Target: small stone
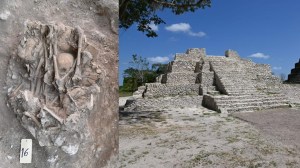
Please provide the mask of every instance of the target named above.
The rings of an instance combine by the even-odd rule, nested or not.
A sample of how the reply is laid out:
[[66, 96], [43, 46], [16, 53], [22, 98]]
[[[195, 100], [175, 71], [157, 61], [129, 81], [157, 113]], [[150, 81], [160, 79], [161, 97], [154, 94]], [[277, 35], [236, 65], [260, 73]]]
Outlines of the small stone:
[[80, 145], [76, 144], [74, 145], [62, 146], [62, 148], [61, 149], [66, 153], [70, 155], [74, 155], [78, 152], [79, 146]]
[[15, 80], [16, 78], [17, 80], [17, 75], [13, 74], [11, 78]]
[[58, 156], [57, 155], [53, 157], [50, 157], [47, 161], [51, 163], [53, 163], [57, 160]]
[[0, 20], [7, 20], [8, 18], [11, 14], [8, 10], [3, 11], [5, 12], [0, 13]]
[[102, 70], [98, 69], [97, 68], [96, 73], [100, 74], [102, 72], [100, 71]]
[[222, 113], [221, 112], [220, 117], [224, 118], [228, 117], [228, 113]]

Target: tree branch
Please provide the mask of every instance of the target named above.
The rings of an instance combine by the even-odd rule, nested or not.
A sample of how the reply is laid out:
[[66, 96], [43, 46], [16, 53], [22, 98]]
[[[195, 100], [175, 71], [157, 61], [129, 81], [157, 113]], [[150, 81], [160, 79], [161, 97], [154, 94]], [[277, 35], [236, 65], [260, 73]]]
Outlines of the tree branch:
[[153, 2], [154, 2], [161, 5], [168, 7], [179, 7], [177, 8], [186, 7], [192, 7], [197, 6], [201, 4], [205, 1], [207, 0], [199, 0], [198, 2], [191, 4], [186, 4], [188, 3], [182, 4], [177, 4], [173, 2], [175, 1], [169, 2], [165, 1], [163, 2], [159, 0], [153, 0]]

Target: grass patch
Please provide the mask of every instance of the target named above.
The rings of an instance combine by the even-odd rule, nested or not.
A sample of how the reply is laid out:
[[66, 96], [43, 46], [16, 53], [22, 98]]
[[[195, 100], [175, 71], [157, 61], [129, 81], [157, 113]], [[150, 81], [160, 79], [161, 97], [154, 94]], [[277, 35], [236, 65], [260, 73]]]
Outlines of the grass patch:
[[130, 92], [119, 91], [119, 97], [126, 97], [134, 95], [132, 94], [134, 93]]
[[293, 167], [299, 164], [295, 161], [287, 161], [286, 164], [286, 166]]
[[185, 117], [181, 119], [184, 121], [195, 121], [196, 119], [197, 118]]
[[239, 141], [241, 140], [237, 137], [239, 136], [228, 136], [230, 137], [226, 137], [226, 141], [229, 143], [234, 143]]

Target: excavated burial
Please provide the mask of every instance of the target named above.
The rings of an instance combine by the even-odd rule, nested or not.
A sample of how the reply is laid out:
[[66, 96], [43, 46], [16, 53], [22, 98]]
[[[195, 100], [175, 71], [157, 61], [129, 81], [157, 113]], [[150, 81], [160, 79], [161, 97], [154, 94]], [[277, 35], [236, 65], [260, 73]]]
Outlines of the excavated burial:
[[17, 54], [10, 60], [9, 68], [7, 76], [7, 82], [11, 84], [8, 95], [9, 105], [14, 112], [24, 128], [31, 133], [34, 138], [38, 141], [39, 145], [47, 148], [48, 150], [50, 161], [53, 162], [64, 155], [76, 155], [82, 146], [89, 143], [90, 134], [89, 130], [88, 115], [94, 110], [94, 105], [98, 95], [101, 91], [97, 82], [100, 77], [97, 72], [102, 71], [98, 66], [93, 66], [93, 57], [97, 56], [99, 51], [86, 39], [83, 30], [79, 27], [73, 28], [59, 24], [54, 24], [46, 25], [39, 22], [28, 22], [26, 31], [20, 41]]

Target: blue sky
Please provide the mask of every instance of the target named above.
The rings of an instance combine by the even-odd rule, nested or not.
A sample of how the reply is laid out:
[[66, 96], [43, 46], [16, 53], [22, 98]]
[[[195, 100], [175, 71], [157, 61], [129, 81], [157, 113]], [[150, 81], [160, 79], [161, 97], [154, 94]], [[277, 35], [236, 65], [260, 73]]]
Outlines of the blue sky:
[[154, 38], [148, 38], [142, 33], [137, 31], [135, 25], [127, 30], [120, 30], [119, 37], [119, 57], [120, 61], [119, 72], [119, 79], [120, 85], [122, 85], [123, 71], [131, 65], [129, 63], [133, 54], [137, 54], [147, 58], [151, 62], [167, 62], [173, 59], [174, 53], [183, 53], [189, 48], [206, 48], [207, 55], [224, 55], [225, 50], [230, 49], [236, 50], [244, 58], [248, 58], [257, 63], [263, 63], [270, 64], [275, 74], [284, 74], [288, 75], [300, 57], [300, 0], [287, 0], [283, 1], [277, 0], [243, 0], [212, 0], [212, 7], [192, 13], [176, 16], [169, 11], [163, 11], [157, 14], [164, 19], [166, 23], [158, 26], [157, 29], [158, 37]]

